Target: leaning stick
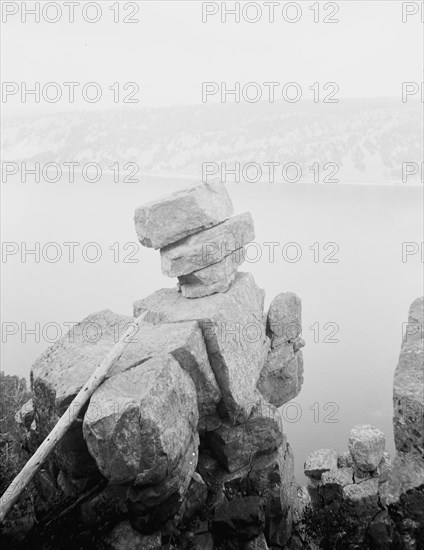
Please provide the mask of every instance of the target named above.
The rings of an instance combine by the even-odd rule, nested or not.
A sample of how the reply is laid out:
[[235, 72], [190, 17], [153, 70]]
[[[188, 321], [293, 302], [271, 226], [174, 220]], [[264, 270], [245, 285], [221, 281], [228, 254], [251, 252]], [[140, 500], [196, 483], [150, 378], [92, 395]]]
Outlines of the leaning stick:
[[[134, 335], [134, 324], [131, 324], [117, 344], [112, 348], [92, 375], [73, 400], [65, 412], [61, 417], [53, 429], [45, 439], [37, 450], [14, 479], [0, 499], [0, 525], [12, 507], [17, 501], [24, 490], [41, 467], [49, 455], [73, 423], [77, 418], [79, 413], [94, 392], [105, 379], [112, 366], [121, 356], [127, 346], [129, 337]], [[135, 319], [135, 328], [138, 329], [139, 322], [146, 316], [147, 311]]]

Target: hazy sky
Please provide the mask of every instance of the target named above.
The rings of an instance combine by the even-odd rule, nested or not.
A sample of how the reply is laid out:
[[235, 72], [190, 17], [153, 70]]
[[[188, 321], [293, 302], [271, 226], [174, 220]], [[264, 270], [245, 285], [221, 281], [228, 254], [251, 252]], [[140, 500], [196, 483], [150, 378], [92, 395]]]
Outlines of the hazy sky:
[[[63, 101], [53, 104], [42, 102], [36, 105], [31, 98], [25, 105], [21, 103], [18, 95], [9, 99], [2, 107], [5, 114], [20, 112], [50, 112], [83, 108], [107, 108], [113, 106], [108, 86], [114, 83], [137, 82], [140, 87], [140, 106], [151, 106], [200, 103], [202, 81], [231, 82], [284, 82], [297, 81], [305, 89], [314, 82], [336, 81], [340, 87], [340, 97], [349, 96], [363, 97], [400, 95], [402, 81], [422, 82], [423, 30], [419, 15], [409, 17], [407, 23], [402, 23], [402, 2], [396, 0], [384, 1], [338, 1], [338, 24], [314, 23], [313, 2], [302, 0], [296, 3], [301, 7], [301, 17], [297, 23], [287, 23], [281, 15], [283, 1], [276, 9], [275, 22], [269, 23], [268, 9], [260, 2], [253, 3], [262, 6], [262, 16], [258, 23], [234, 22], [230, 15], [226, 24], [221, 22], [219, 13], [209, 17], [207, 23], [202, 22], [202, 1], [164, 1], [139, 2], [138, 24], [113, 23], [112, 2], [101, 1], [102, 15], [97, 23], [87, 23], [82, 16], [83, 1], [75, 9], [75, 23], [68, 23], [68, 12], [63, 9], [62, 18], [58, 23], [36, 22], [31, 15], [25, 24], [21, 22], [21, 13], [9, 16], [2, 26], [2, 80], [13, 82], [27, 82], [29, 89], [34, 82], [99, 82], [105, 91], [102, 100], [94, 105], [78, 101], [73, 105]], [[320, 2], [320, 18], [331, 13], [323, 11], [324, 2]], [[288, 11], [286, 16], [292, 19], [296, 13]], [[53, 10], [49, 12], [50, 19], [56, 15]], [[227, 2], [229, 9], [235, 2]], [[129, 11], [119, 16], [131, 15]]]

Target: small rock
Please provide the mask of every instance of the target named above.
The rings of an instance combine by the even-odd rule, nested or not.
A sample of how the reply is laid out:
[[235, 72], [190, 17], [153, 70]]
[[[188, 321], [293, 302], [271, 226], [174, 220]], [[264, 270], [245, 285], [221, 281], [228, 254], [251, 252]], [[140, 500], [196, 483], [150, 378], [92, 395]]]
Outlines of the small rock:
[[376, 478], [372, 478], [361, 483], [348, 485], [343, 488], [343, 498], [347, 505], [353, 508], [356, 514], [360, 516], [363, 514], [367, 516], [374, 513], [378, 510], [378, 481]]
[[219, 182], [206, 183], [183, 189], [165, 197], [141, 206], [136, 210], [134, 218], [138, 238], [143, 246], [159, 249], [195, 233], [219, 224], [229, 218], [233, 213], [233, 206], [225, 186]]
[[205, 503], [207, 498], [208, 490], [206, 485], [201, 476], [197, 472], [193, 472], [191, 480], [185, 496], [183, 512], [184, 519], [190, 519], [197, 513], [201, 510]]
[[301, 299], [293, 292], [285, 292], [278, 294], [272, 301], [268, 313], [267, 325], [272, 343], [272, 347], [276, 347], [278, 337], [278, 344], [286, 343], [295, 341], [300, 335], [302, 330], [301, 305]]
[[250, 541], [245, 545], [244, 550], [269, 550], [265, 537], [262, 533], [261, 535]]
[[304, 465], [304, 472], [307, 477], [312, 478], [319, 480], [324, 472], [331, 470], [335, 470], [337, 467], [337, 452], [333, 449], [320, 449], [312, 452], [308, 457]]
[[229, 502], [224, 502], [217, 507], [212, 522], [213, 530], [219, 538], [226, 540], [228, 538], [234, 538], [247, 541], [259, 535], [263, 530], [265, 526], [265, 516], [263, 508], [262, 499], [257, 496], [248, 496], [240, 499], [235, 499]]
[[386, 450], [383, 454], [383, 457], [379, 464], [377, 468], [377, 474], [379, 479], [379, 483], [383, 483], [387, 481], [388, 480], [388, 476], [391, 468], [391, 460], [390, 455]]
[[352, 468], [354, 465], [353, 459], [351, 454], [348, 450], [346, 452], [339, 455], [338, 458], [337, 464], [338, 468], [343, 468], [347, 467]]
[[254, 457], [259, 454], [270, 454], [277, 449], [283, 440], [282, 421], [280, 414], [277, 409], [262, 399], [257, 403], [248, 419], [241, 424], [233, 426], [230, 422], [224, 420], [222, 426], [217, 430], [206, 433], [206, 443], [214, 456], [229, 472], [233, 472], [249, 464]]
[[103, 542], [105, 550], [162, 550], [162, 545], [161, 534], [158, 532], [151, 535], [143, 535], [134, 530], [128, 521], [122, 521], [109, 533], [103, 538]]
[[385, 437], [382, 431], [370, 425], [358, 425], [351, 430], [348, 447], [355, 463], [362, 471], [375, 471], [382, 458], [385, 448]]
[[174, 244], [161, 249], [161, 265], [163, 274], [170, 277], [181, 277], [216, 264], [221, 264], [225, 258], [234, 254], [234, 252], [239, 251], [238, 255], [242, 257], [239, 263], [235, 261], [235, 255], [230, 261], [239, 264], [244, 260], [243, 247], [255, 238], [253, 221], [250, 213], [246, 213], [235, 216], [216, 226], [190, 236]]
[[303, 360], [301, 352], [294, 353], [292, 344], [286, 343], [279, 347], [271, 350], [268, 354], [267, 359], [260, 375], [257, 387], [260, 392], [274, 406], [279, 407], [291, 400], [299, 394], [303, 381]]
[[343, 500], [343, 489], [345, 486], [353, 483], [353, 468], [338, 468], [337, 469], [324, 472], [321, 477], [321, 483], [320, 492], [325, 503], [329, 503]]

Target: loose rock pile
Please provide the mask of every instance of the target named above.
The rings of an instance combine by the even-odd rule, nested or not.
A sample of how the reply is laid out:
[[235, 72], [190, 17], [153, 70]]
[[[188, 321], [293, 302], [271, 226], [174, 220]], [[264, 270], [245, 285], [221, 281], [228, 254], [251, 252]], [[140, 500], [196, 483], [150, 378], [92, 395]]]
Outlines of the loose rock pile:
[[56, 449], [48, 474], [64, 494], [79, 499], [84, 491], [98, 483], [103, 487], [80, 506], [79, 521], [117, 527], [102, 539], [106, 548], [121, 548], [116, 541], [131, 538], [132, 529], [147, 537], [136, 547], [145, 548], [154, 540], [157, 547], [190, 548], [234, 547], [264, 547], [283, 548], [290, 537], [296, 487], [293, 474], [293, 455], [284, 433], [279, 406], [299, 393], [303, 374], [300, 299], [293, 293], [282, 293], [273, 300], [268, 314], [264, 316], [264, 291], [257, 286], [251, 274], [237, 271], [244, 258], [244, 247], [255, 237], [250, 213], [233, 216], [232, 203], [223, 184], [202, 184], [138, 208], [134, 219], [141, 244], [160, 250], [163, 274], [178, 278], [178, 287], [162, 289], [134, 303], [133, 318], [104, 310], [90, 315], [74, 327], [71, 332], [43, 353], [31, 371], [35, 424], [39, 439], [45, 436], [98, 365], [135, 318], [146, 312], [138, 330], [131, 338], [126, 349], [75, 424]]

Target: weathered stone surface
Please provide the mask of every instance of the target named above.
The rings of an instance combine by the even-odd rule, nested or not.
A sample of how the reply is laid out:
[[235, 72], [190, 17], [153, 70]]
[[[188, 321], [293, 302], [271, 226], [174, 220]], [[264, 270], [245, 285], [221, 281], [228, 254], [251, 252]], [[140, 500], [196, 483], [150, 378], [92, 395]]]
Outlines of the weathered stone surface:
[[300, 336], [302, 329], [301, 306], [301, 299], [293, 292], [285, 292], [277, 295], [271, 302], [268, 314], [267, 326], [272, 343], [272, 348], [285, 342], [290, 342], [295, 340]]
[[383, 457], [383, 455], [385, 448], [385, 437], [382, 431], [370, 425], [358, 425], [351, 429], [348, 446], [350, 451], [356, 465], [362, 470], [371, 472], [375, 470]]
[[423, 298], [419, 298], [413, 302], [410, 308], [408, 321], [397, 367], [395, 373], [393, 391], [394, 415], [393, 423], [396, 449], [402, 452], [414, 452], [422, 456], [424, 455], [424, 355], [423, 346], [424, 342], [422, 337], [424, 324], [423, 313]]
[[353, 467], [354, 465], [353, 459], [351, 454], [348, 450], [338, 456], [338, 460], [337, 462], [338, 468], [340, 468]]
[[193, 298], [198, 298], [210, 295], [219, 292], [226, 292], [234, 281], [237, 271], [238, 266], [244, 261], [244, 249], [239, 249], [225, 257], [222, 261], [200, 270], [194, 272], [190, 274], [179, 277], [179, 287], [181, 292], [184, 297]]
[[244, 550], [269, 550], [269, 548], [267, 544], [265, 536], [262, 534], [250, 541], [245, 545]]
[[33, 403], [33, 399], [31, 397], [19, 410], [15, 416], [15, 422], [25, 430], [29, 430], [34, 419], [35, 415], [34, 407]]
[[199, 439], [197, 434], [194, 434], [184, 454], [173, 469], [168, 471], [166, 476], [156, 484], [138, 485], [131, 486], [127, 492], [127, 504], [130, 522], [135, 529], [143, 533], [151, 533], [181, 510], [184, 496], [188, 488], [197, 464]]
[[390, 455], [386, 450], [383, 454], [383, 457], [380, 462], [377, 468], [377, 473], [379, 481], [379, 483], [383, 483], [387, 481], [388, 477], [391, 467], [391, 460]]
[[312, 478], [319, 480], [324, 472], [337, 469], [337, 452], [333, 449], [318, 449], [320, 450], [313, 451], [307, 458], [304, 465], [304, 472], [307, 477]]
[[365, 514], [363, 515], [378, 511], [378, 478], [372, 478], [361, 483], [348, 485], [343, 488], [343, 497], [346, 503], [353, 508], [357, 515]]
[[185, 495], [183, 508], [180, 514], [186, 520], [191, 518], [202, 509], [206, 501], [208, 492], [207, 486], [200, 475], [196, 472], [193, 472], [189, 486]]
[[128, 521], [122, 521], [112, 529], [113, 530], [104, 537], [102, 543], [105, 550], [162, 550], [161, 532], [150, 535], [143, 535], [134, 530]]
[[397, 452], [387, 476], [387, 481], [380, 486], [380, 495], [382, 503], [385, 506], [399, 501], [407, 492], [415, 489], [424, 484], [424, 462], [423, 458], [414, 453], [407, 453]]
[[102, 474], [113, 483], [135, 483], [140, 485], [157, 484], [174, 470], [184, 454], [196, 429], [198, 418], [196, 394], [193, 381], [172, 356], [166, 355], [151, 359], [140, 365], [110, 378], [99, 387], [92, 397], [84, 419], [84, 435], [89, 450]]
[[137, 234], [142, 245], [157, 249], [180, 240], [192, 234], [214, 226], [228, 219], [233, 213], [233, 207], [225, 186], [219, 182], [207, 183], [183, 189], [172, 194], [141, 206], [136, 210], [134, 218]]
[[279, 407], [291, 400], [299, 394], [303, 380], [303, 367], [302, 352], [295, 353], [291, 343], [286, 343], [269, 352], [264, 366], [261, 372], [257, 386], [262, 395], [272, 404]]
[[142, 363], [148, 359], [157, 355], [169, 353], [177, 360], [180, 365], [190, 376], [195, 384], [199, 410], [199, 430], [210, 429], [217, 426], [216, 407], [222, 396], [208, 358], [205, 342], [199, 324], [195, 321], [156, 325], [144, 322], [140, 323], [138, 331], [132, 336], [121, 360], [111, 370], [109, 377], [129, 369], [128, 366]]
[[238, 273], [233, 284], [225, 294], [216, 294], [195, 300], [185, 298], [174, 289], [162, 289], [134, 304], [134, 314], [136, 317], [147, 310], [146, 322], [161, 323], [194, 320], [198, 321], [205, 339], [210, 362], [223, 397], [224, 405], [232, 421], [240, 422], [247, 418], [253, 406], [257, 400], [255, 391], [257, 382], [269, 348], [269, 343], [263, 331], [262, 317], [264, 293], [256, 284], [250, 273]]
[[270, 404], [260, 399], [253, 409], [248, 419], [241, 424], [234, 426], [228, 421], [224, 421], [222, 426], [217, 430], [207, 433], [206, 440], [208, 447], [214, 456], [229, 472], [233, 472], [249, 464], [257, 454], [270, 454], [277, 449], [283, 440], [282, 421], [279, 411]]
[[225, 540], [228, 538], [234, 538], [247, 541], [259, 535], [263, 530], [265, 526], [265, 517], [262, 500], [257, 496], [248, 496], [240, 499], [235, 499], [229, 502], [224, 502], [215, 509], [215, 514], [212, 521], [213, 529], [217, 536]]
[[239, 255], [244, 261], [243, 247], [255, 238], [253, 221], [250, 213], [248, 212], [233, 217], [218, 225], [190, 236], [174, 244], [160, 249], [162, 273], [170, 277], [179, 277], [205, 268], [214, 264], [221, 263], [225, 257], [240, 249]]
[[405, 328], [405, 332], [403, 340], [403, 344], [415, 342], [422, 342], [424, 337], [424, 297], [418, 297], [411, 305], [408, 314], [408, 323]]
[[343, 500], [343, 489], [345, 486], [353, 483], [353, 468], [338, 468], [338, 469], [327, 471], [322, 474], [321, 479], [320, 493], [325, 503], [329, 503]]

